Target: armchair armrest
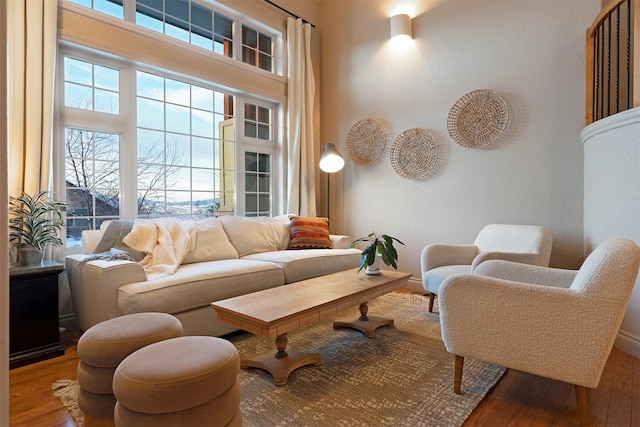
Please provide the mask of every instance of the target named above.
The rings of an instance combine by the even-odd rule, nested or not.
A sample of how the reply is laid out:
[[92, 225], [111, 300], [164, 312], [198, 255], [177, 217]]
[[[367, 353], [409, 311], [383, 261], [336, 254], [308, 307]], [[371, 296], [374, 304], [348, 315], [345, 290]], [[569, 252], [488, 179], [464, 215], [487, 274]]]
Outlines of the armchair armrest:
[[592, 388], [597, 386], [604, 365], [612, 347], [615, 334], [609, 333], [619, 321], [616, 317], [619, 311], [614, 301], [582, 296], [570, 289], [542, 286], [474, 275], [459, 275], [447, 279], [440, 288], [439, 301], [443, 341], [448, 351], [456, 355], [478, 359], [538, 375]]
[[473, 245], [455, 244], [429, 244], [422, 249], [421, 256], [421, 268], [423, 273], [434, 268], [446, 265], [470, 265], [477, 254], [477, 246]]
[[555, 268], [544, 267], [501, 260], [490, 260], [481, 263], [473, 270], [473, 274], [497, 278], [524, 283], [536, 284], [546, 286], [569, 288], [573, 282], [579, 270], [570, 270]]
[[84, 331], [99, 322], [119, 316], [117, 299], [119, 289], [123, 284], [146, 281], [146, 276], [143, 268], [140, 264], [130, 261], [109, 261], [95, 260], [83, 262], [85, 255], [70, 255], [65, 258], [67, 274], [71, 291], [74, 308], [79, 327]]

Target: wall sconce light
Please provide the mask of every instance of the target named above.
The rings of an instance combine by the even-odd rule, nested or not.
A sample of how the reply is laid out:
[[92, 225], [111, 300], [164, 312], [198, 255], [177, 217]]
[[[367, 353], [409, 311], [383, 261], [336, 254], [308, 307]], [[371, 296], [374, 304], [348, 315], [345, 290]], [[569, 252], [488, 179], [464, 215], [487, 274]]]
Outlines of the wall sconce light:
[[391, 38], [398, 36], [407, 36], [412, 39], [412, 20], [410, 16], [406, 14], [399, 14], [391, 17], [390, 22], [390, 29]]
[[340, 154], [333, 143], [327, 143], [324, 147], [323, 153], [321, 155], [319, 165], [320, 169], [325, 172], [329, 173], [333, 173], [338, 171], [343, 168], [345, 163], [344, 158]]

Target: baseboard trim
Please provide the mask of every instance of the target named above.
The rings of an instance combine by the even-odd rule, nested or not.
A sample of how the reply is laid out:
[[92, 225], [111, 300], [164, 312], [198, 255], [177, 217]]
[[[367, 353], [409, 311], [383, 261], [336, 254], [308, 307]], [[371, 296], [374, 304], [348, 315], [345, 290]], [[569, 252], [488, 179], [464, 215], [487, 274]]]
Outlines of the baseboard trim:
[[614, 342], [614, 347], [615, 347], [631, 355], [636, 358], [640, 359], [640, 337], [634, 335], [625, 331], [620, 330]]
[[422, 285], [422, 281], [417, 278], [413, 277], [408, 280], [408, 288], [414, 291], [425, 293], [424, 289]]
[[59, 327], [62, 328], [67, 331], [74, 330], [78, 329], [75, 313], [70, 313], [72, 314], [67, 314], [59, 316]]

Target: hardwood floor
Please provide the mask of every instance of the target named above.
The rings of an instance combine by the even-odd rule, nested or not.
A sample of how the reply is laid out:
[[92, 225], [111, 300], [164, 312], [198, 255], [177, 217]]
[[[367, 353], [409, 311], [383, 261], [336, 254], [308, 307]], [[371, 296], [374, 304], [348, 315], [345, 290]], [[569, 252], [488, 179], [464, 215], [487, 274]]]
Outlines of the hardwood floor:
[[[508, 369], [506, 373], [465, 422], [465, 427], [476, 426], [579, 426], [573, 387], [568, 384]], [[62, 336], [65, 355], [57, 358], [10, 370], [10, 427], [71, 427], [75, 425], [62, 404], [53, 395], [51, 386], [57, 379], [75, 379], [78, 360], [76, 349], [78, 334], [71, 332]], [[614, 348], [608, 360], [599, 385], [590, 395], [592, 421], [595, 426], [620, 427], [640, 427], [640, 360]]]
[[[574, 389], [571, 385], [558, 381], [552, 380], [513, 370], [507, 370], [506, 374], [487, 395], [466, 421], [464, 426], [530, 426], [534, 427], [553, 426], [579, 426]], [[590, 391], [591, 419], [594, 426], [621, 427], [631, 426], [636, 427], [640, 426], [640, 360], [614, 347], [609, 357], [598, 387]]]

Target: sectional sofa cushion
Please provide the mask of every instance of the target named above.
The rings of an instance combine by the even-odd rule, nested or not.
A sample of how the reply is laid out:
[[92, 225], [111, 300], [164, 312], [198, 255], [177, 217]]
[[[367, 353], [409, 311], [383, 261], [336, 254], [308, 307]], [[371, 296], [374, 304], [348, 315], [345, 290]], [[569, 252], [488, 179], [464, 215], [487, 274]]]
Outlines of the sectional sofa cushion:
[[289, 227], [289, 217], [285, 215], [274, 217], [246, 217], [230, 215], [221, 217], [222, 225], [232, 244], [235, 248], [239, 257], [254, 253], [283, 250], [287, 248], [290, 240]]
[[245, 256], [242, 260], [266, 261], [277, 264], [281, 267], [284, 273], [284, 279], [286, 283], [291, 283], [333, 273], [340, 271], [358, 267], [360, 259], [361, 253], [360, 249], [350, 249], [310, 249], [290, 250], [258, 253]]
[[225, 231], [219, 218], [212, 217], [196, 221], [195, 225], [196, 229], [196, 246], [194, 250], [188, 253], [183, 260], [182, 264], [188, 264], [200, 262], [228, 259], [238, 259], [238, 253], [231, 243]]
[[328, 219], [323, 217], [314, 218], [297, 216], [293, 216], [290, 221], [290, 241], [288, 249], [331, 249], [332, 245], [329, 234], [328, 223]]
[[175, 274], [148, 281], [129, 283], [119, 287], [118, 292], [118, 307], [120, 315], [142, 312], [162, 312], [175, 315], [196, 308], [205, 307], [213, 311], [208, 305], [212, 302], [285, 284], [283, 270], [274, 263], [233, 259], [228, 260], [196, 263], [181, 266]]

